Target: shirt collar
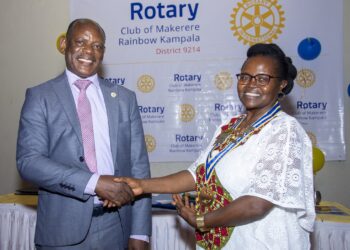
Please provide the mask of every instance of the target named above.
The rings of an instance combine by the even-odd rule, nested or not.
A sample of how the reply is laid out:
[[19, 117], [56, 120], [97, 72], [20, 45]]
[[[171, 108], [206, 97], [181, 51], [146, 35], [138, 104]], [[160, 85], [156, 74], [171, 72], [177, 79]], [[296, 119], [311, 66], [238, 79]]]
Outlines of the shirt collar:
[[[65, 72], [67, 76], [69, 84], [72, 85], [74, 85], [74, 83], [77, 79], [78, 80], [82, 78], [78, 76], [73, 73], [66, 68]], [[95, 87], [98, 88], [100, 87], [99, 84], [97, 73], [89, 77], [83, 79], [90, 80]]]

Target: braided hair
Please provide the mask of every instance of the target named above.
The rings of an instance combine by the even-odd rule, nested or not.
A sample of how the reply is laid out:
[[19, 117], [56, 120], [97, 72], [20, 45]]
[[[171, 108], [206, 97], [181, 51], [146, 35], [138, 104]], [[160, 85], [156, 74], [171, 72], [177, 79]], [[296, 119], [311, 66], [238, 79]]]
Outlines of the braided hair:
[[282, 93], [285, 95], [289, 94], [293, 88], [294, 84], [294, 80], [297, 75], [297, 70], [295, 66], [294, 66], [290, 57], [287, 57], [280, 47], [277, 45], [272, 43], [268, 44], [258, 43], [253, 45], [248, 49], [247, 54], [247, 58], [258, 56], [267, 56], [275, 59], [278, 76], [287, 81], [287, 86], [282, 89]]

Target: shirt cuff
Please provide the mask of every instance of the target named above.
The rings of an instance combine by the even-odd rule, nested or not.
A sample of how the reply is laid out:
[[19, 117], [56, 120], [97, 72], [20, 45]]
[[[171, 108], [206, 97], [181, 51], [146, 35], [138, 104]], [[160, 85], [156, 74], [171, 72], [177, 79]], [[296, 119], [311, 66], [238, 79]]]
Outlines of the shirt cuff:
[[94, 173], [89, 180], [86, 187], [84, 191], [85, 194], [94, 195], [96, 195], [95, 191], [98, 179], [99, 179], [100, 175], [99, 175], [95, 173]]
[[130, 239], [131, 238], [139, 240], [145, 241], [149, 243], [149, 236], [145, 235], [130, 235]]

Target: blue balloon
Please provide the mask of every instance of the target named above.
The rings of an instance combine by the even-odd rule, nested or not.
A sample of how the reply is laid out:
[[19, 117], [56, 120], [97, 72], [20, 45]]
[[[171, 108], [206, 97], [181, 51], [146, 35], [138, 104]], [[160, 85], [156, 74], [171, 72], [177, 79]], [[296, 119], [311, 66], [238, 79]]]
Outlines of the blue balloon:
[[321, 51], [321, 45], [319, 41], [315, 38], [309, 37], [311, 38], [306, 38], [299, 43], [298, 48], [298, 53], [301, 58], [305, 60], [312, 60], [318, 57]]
[[350, 95], [350, 82], [347, 89], [348, 95], [349, 97]]

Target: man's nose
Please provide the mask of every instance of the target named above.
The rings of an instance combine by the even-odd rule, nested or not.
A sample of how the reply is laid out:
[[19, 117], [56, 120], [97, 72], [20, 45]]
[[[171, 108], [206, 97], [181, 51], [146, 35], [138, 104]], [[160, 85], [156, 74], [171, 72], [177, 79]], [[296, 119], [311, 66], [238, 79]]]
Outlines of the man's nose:
[[94, 45], [91, 44], [84, 44], [83, 49], [84, 53], [85, 52], [91, 53], [93, 50], [92, 46]]

